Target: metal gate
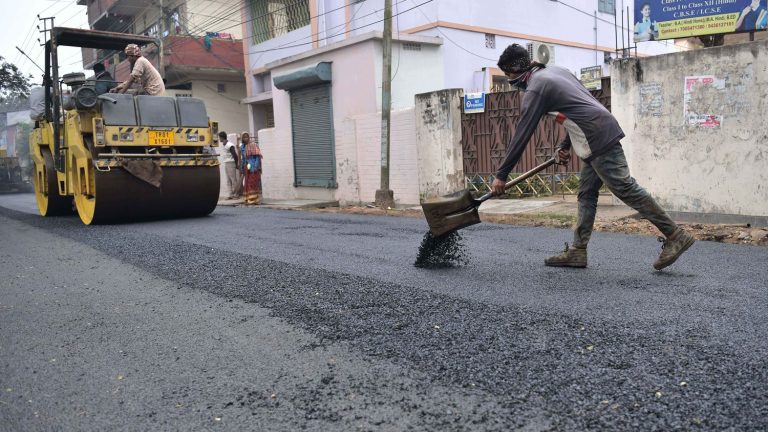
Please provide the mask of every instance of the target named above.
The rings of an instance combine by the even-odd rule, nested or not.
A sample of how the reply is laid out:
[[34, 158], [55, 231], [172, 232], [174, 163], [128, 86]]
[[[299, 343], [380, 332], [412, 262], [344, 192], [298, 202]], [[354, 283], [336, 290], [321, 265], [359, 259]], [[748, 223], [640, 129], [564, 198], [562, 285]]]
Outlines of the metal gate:
[[[467, 187], [480, 192], [488, 191], [498, 168], [506, 155], [506, 147], [513, 135], [520, 120], [520, 111], [523, 93], [518, 91], [487, 93], [485, 103], [485, 112], [474, 114], [462, 113], [462, 131], [463, 165]], [[563, 127], [548, 116], [541, 120], [522, 156], [510, 175], [513, 178], [547, 160], [554, 152], [555, 147], [567, 136]], [[569, 193], [575, 192], [578, 186], [578, 174], [581, 168], [581, 160], [574, 156], [566, 166], [557, 166], [551, 167], [517, 187], [517, 195], [546, 195], [560, 192]], [[593, 96], [610, 110], [610, 77], [602, 79], [602, 90], [592, 91]]]

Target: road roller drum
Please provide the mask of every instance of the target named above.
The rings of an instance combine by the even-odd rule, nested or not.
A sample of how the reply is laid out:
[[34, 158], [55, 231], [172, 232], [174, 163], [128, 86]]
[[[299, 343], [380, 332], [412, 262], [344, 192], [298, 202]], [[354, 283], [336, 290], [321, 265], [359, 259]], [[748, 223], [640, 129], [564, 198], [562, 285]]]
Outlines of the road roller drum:
[[75, 200], [79, 216], [85, 224], [97, 224], [169, 218], [195, 217], [210, 214], [216, 207], [219, 194], [219, 166], [204, 166], [200, 167], [163, 167], [159, 188], [137, 177], [121, 167], [109, 169], [108, 171], [94, 171], [94, 179], [95, 193], [91, 196], [75, 194]]

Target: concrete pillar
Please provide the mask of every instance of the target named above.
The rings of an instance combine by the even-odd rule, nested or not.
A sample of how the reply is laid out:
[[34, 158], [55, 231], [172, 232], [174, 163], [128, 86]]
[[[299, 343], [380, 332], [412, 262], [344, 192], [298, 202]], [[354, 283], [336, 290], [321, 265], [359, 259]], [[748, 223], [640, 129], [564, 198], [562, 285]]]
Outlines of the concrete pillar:
[[421, 201], [427, 199], [449, 194], [464, 189], [463, 156], [461, 137], [461, 110], [463, 94], [463, 89], [447, 89], [428, 93], [418, 94], [415, 97], [415, 117], [416, 143], [418, 158], [419, 192]]

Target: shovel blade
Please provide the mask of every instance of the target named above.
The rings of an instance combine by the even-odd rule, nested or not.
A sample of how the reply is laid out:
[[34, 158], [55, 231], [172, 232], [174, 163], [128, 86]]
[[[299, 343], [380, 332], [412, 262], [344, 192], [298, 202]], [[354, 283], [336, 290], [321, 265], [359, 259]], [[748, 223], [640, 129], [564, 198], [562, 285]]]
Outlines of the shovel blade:
[[431, 232], [433, 236], [438, 237], [471, 225], [481, 223], [478, 211], [480, 202], [472, 198], [471, 193], [466, 190], [453, 195], [429, 200], [422, 203], [422, 208]]

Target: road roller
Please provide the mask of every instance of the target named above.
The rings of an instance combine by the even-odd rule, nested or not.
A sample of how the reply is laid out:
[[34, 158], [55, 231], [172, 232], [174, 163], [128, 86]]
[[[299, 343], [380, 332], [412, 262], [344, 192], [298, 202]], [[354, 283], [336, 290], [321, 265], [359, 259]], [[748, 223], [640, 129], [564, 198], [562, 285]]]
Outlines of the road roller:
[[216, 208], [219, 194], [219, 164], [216, 153], [218, 125], [209, 119], [204, 102], [200, 99], [109, 93], [98, 95], [92, 81], [88, 81], [81, 72], [58, 76], [57, 47], [66, 46], [121, 51], [129, 42], [141, 46], [155, 43], [155, 39], [146, 36], [90, 30], [53, 27], [45, 47], [45, 111], [36, 121], [30, 136], [30, 154], [34, 164], [34, 189], [40, 214], [47, 217], [77, 213], [84, 224], [120, 223], [152, 219], [178, 218], [208, 215]]

